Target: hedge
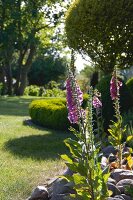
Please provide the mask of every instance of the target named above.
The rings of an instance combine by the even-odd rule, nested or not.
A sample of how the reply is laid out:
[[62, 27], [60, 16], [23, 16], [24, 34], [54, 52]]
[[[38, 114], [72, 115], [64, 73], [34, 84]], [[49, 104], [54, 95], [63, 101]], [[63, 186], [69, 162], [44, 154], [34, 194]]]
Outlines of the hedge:
[[[48, 99], [34, 100], [29, 106], [29, 113], [32, 120], [35, 124], [41, 125], [45, 127], [54, 129], [59, 130], [66, 130], [69, 128], [70, 124], [68, 120], [68, 111], [66, 105], [66, 99], [64, 98], [55, 98], [53, 99]], [[85, 108], [87, 104], [87, 95], [85, 95], [83, 103], [83, 107]]]
[[48, 128], [63, 130], [67, 129], [69, 127], [69, 123], [67, 117], [67, 112], [66, 103], [65, 99], [44, 99], [42, 100], [35, 100], [30, 104], [29, 108], [29, 112], [31, 119], [32, 117], [33, 122], [39, 125], [41, 125]]

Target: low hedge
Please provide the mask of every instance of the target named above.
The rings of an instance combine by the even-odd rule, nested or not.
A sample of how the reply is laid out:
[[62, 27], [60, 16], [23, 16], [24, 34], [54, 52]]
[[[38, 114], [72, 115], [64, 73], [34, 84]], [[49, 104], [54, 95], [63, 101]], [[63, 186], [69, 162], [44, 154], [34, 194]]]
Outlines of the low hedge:
[[69, 122], [67, 118], [68, 112], [67, 113], [66, 103], [65, 99], [44, 99], [42, 100], [35, 100], [30, 104], [29, 108], [29, 112], [30, 116], [32, 119], [34, 123], [41, 125], [45, 127], [54, 129], [65, 130], [69, 127]]
[[[39, 125], [41, 125], [45, 127], [54, 129], [59, 130], [66, 130], [69, 128], [70, 124], [68, 120], [68, 111], [66, 105], [66, 99], [64, 98], [58, 98], [54, 99], [46, 99], [36, 100], [32, 101], [32, 102], [29, 107], [29, 113], [31, 118], [33, 122]], [[85, 95], [83, 103], [83, 107], [85, 108], [87, 103], [87, 95]]]

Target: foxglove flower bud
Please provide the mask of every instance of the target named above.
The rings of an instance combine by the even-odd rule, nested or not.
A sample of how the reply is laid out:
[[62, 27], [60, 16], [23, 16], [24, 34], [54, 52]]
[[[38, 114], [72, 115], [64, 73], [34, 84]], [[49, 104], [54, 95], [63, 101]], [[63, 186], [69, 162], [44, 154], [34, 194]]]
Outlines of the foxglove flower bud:
[[97, 96], [94, 96], [93, 99], [93, 104], [94, 108], [97, 108], [95, 109], [100, 108], [102, 107], [102, 103]]
[[121, 85], [122, 87], [122, 82], [118, 80], [117, 81], [115, 76], [112, 76], [110, 83], [110, 92], [112, 100], [114, 100], [119, 96], [119, 92]]
[[73, 88], [74, 86], [72, 86], [72, 80], [73, 82], [72, 78], [68, 78], [66, 83], [67, 97], [67, 102], [68, 114], [68, 118], [71, 123], [77, 123], [79, 122], [79, 118], [82, 118], [80, 117], [85, 115], [85, 114], [83, 109], [80, 110], [82, 111], [79, 111], [78, 104], [78, 102], [80, 107], [83, 101], [83, 94], [80, 89], [80, 88], [76, 82], [75, 81], [75, 88]]

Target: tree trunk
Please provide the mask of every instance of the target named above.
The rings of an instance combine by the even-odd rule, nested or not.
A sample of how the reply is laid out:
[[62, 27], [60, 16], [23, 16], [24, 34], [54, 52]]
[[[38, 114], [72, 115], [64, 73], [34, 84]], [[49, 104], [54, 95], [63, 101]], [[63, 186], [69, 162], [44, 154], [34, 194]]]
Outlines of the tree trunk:
[[4, 70], [5, 70], [6, 79], [7, 89], [7, 93], [8, 95], [12, 95], [13, 93], [13, 84], [12, 75], [12, 71], [11, 67], [10, 62], [7, 61], [5, 64]]
[[1, 95], [5, 95], [7, 92], [7, 88], [6, 79], [5, 81], [6, 76], [5, 71], [3, 66], [1, 66], [1, 75], [2, 79], [1, 80], [3, 84], [3, 88], [1, 92]]
[[31, 44], [30, 47], [30, 51], [26, 62], [24, 66], [21, 66], [21, 73], [20, 84], [18, 90], [18, 95], [22, 96], [24, 93], [25, 88], [27, 84], [27, 76], [31, 66], [32, 62], [35, 52], [35, 44]]
[[19, 89], [20, 83], [21, 73], [22, 69], [21, 71], [21, 66], [19, 66], [18, 69], [16, 80], [16, 81], [14, 89], [14, 93], [17, 95], [19, 95]]
[[20, 87], [18, 89], [18, 95], [21, 96], [24, 94], [25, 87], [27, 86], [27, 76], [28, 72], [26, 68], [23, 67], [21, 71], [21, 78], [20, 82], [21, 80]]
[[16, 81], [14, 89], [14, 93], [17, 95], [19, 95], [19, 89], [21, 76], [22, 68], [22, 64], [24, 57], [26, 53], [26, 49], [23, 54], [22, 50], [21, 48], [19, 57], [18, 62], [18, 69], [17, 74]]

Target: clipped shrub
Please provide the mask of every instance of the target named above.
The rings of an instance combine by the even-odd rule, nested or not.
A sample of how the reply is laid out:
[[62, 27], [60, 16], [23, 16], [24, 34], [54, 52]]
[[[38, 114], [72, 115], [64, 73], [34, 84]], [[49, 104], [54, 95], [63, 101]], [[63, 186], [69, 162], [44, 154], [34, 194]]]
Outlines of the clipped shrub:
[[67, 117], [68, 114], [66, 106], [66, 100], [64, 99], [46, 99], [41, 100], [35, 100], [30, 104], [29, 109], [29, 113], [34, 123], [41, 125], [45, 127], [60, 130], [64, 130], [68, 129], [69, 125], [69, 123]]
[[126, 83], [126, 84], [132, 95], [133, 97], [133, 77], [129, 79]]
[[[66, 105], [66, 99], [64, 98], [50, 98], [48, 99], [35, 100], [33, 101], [32, 102], [29, 107], [29, 112], [30, 116], [34, 123], [44, 126], [44, 127], [62, 130], [65, 130], [69, 128], [70, 124], [68, 120], [68, 113]], [[82, 107], [85, 109], [87, 105], [87, 103], [88, 95], [86, 94], [85, 93]]]
[[31, 86], [28, 86], [25, 88], [24, 95], [35, 96], [39, 96], [39, 94], [40, 88], [38, 86], [34, 85], [29, 85]]
[[[103, 106], [103, 113], [104, 125], [105, 129], [107, 129], [110, 123], [110, 120], [112, 120], [112, 115], [113, 117], [114, 113], [113, 103], [110, 96], [110, 84], [111, 76], [109, 75], [101, 79], [101, 80], [96, 87], [101, 93], [101, 97]], [[133, 98], [125, 83], [121, 80], [123, 84], [121, 88], [120, 89], [120, 106], [121, 113], [127, 112], [127, 111], [133, 107]]]

